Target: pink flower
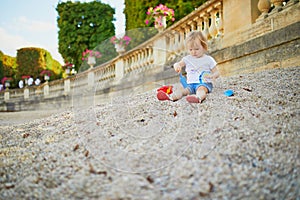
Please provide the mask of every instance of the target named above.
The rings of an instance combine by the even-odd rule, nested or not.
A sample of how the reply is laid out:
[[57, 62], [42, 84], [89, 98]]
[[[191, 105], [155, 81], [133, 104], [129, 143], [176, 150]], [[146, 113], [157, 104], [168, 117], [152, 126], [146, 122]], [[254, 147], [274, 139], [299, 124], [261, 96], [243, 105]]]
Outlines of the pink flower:
[[87, 60], [88, 60], [88, 57], [92, 57], [93, 56], [97, 58], [100, 58], [102, 56], [100, 52], [98, 51], [97, 51], [86, 49], [82, 54], [82, 59], [81, 57], [82, 61]]
[[73, 67], [73, 64], [67, 61], [64, 66], [61, 67], [66, 68], [68, 68], [69, 69]]
[[148, 15], [148, 19], [145, 20], [145, 24], [147, 25], [154, 21], [156, 25], [157, 24], [160, 22], [155, 22], [154, 18], [156, 18], [156, 19], [160, 17], [166, 17], [167, 22], [168, 20], [175, 21], [174, 14], [174, 10], [169, 8], [166, 6], [162, 4], [160, 4], [154, 8], [153, 7], [149, 7], [146, 13]]
[[126, 36], [124, 36], [120, 38], [116, 38], [118, 37], [114, 36], [110, 39], [111, 43], [116, 44], [123, 45], [125, 42], [125, 45], [128, 45], [131, 40], [131, 39], [130, 37], [125, 35]]
[[1, 81], [1, 82], [4, 86], [5, 82], [10, 81], [12, 81], [12, 78], [10, 77], [3, 77]]
[[48, 75], [50, 78], [51, 74], [51, 71], [47, 70], [43, 70], [40, 74], [41, 75]]

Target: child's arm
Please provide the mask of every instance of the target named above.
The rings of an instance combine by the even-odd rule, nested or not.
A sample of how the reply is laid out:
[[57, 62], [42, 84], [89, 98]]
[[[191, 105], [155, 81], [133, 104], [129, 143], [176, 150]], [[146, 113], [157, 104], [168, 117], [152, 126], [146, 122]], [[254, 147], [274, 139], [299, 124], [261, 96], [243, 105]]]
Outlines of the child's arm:
[[219, 72], [216, 66], [215, 67], [211, 69], [211, 74], [209, 78], [214, 79], [218, 78], [220, 76], [219, 73]]
[[181, 71], [182, 67], [186, 66], [185, 65], [185, 64], [182, 59], [181, 61], [174, 64], [174, 68], [177, 73], [179, 73]]

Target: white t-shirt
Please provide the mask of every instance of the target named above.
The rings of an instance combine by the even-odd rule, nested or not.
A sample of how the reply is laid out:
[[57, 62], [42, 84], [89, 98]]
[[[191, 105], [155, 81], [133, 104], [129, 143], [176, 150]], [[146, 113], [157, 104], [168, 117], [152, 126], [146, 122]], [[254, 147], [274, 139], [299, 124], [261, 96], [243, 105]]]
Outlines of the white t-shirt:
[[210, 73], [213, 68], [217, 65], [216, 61], [212, 57], [205, 54], [202, 57], [198, 58], [194, 57], [190, 55], [183, 57], [183, 60], [186, 66], [187, 78], [187, 82], [188, 84], [193, 83], [200, 83], [200, 82], [199, 78], [202, 73], [206, 72]]

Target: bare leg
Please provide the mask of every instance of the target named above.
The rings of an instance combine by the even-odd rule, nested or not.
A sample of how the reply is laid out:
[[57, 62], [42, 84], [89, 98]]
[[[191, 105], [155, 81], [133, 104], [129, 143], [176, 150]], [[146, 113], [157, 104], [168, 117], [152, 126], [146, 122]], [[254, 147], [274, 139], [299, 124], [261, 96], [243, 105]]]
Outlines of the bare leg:
[[206, 95], [208, 92], [207, 88], [203, 86], [201, 86], [197, 89], [196, 94], [197, 95], [190, 95], [186, 97], [186, 100], [190, 103], [201, 103], [206, 97]]
[[197, 98], [198, 97], [200, 102], [201, 102], [206, 98], [208, 91], [208, 89], [206, 87], [202, 86], [201, 86], [197, 89], [196, 94]]
[[173, 92], [170, 96], [174, 102], [175, 101], [181, 99], [182, 97], [187, 95], [189, 94], [189, 90], [186, 88], [182, 88], [184, 87], [180, 84], [176, 84], [176, 86], [175, 84], [173, 88]]

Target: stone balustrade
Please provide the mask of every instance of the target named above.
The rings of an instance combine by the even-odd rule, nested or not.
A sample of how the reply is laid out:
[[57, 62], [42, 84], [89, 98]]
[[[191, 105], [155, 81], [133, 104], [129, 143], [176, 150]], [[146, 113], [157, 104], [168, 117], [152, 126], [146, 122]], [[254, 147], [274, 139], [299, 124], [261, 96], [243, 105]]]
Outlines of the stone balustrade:
[[[115, 58], [107, 62], [71, 77], [61, 80], [51, 81], [38, 86], [33, 86], [21, 89], [15, 89], [6, 91], [0, 93], [0, 103], [12, 101], [25, 100], [29, 100], [33, 98], [48, 99], [55, 98], [61, 96], [70, 96], [73, 90], [83, 91], [89, 88], [95, 88], [95, 92], [111, 87], [118, 84], [130, 81], [139, 74], [143, 74], [150, 71], [157, 73], [164, 71], [164, 66], [168, 63], [172, 63], [179, 56], [186, 53], [185, 48], [185, 39], [188, 33], [194, 30], [202, 30], [209, 42], [209, 51], [211, 52], [233, 46], [288, 25], [299, 21], [299, 15], [294, 13], [292, 18], [281, 17], [278, 21], [275, 14], [293, 6], [299, 7], [299, 0], [266, 0], [242, 1], [230, 0], [226, 1], [220, 0], [209, 0], [191, 13], [166, 29], [138, 46], [124, 53], [120, 54]], [[223, 60], [217, 60], [220, 64], [229, 62], [224, 58]], [[221, 73], [225, 73], [227, 70], [221, 69]], [[280, 23], [281, 19], [285, 19], [284, 23]], [[223, 65], [228, 68], [227, 64]], [[141, 75], [139, 78], [144, 79]]]

